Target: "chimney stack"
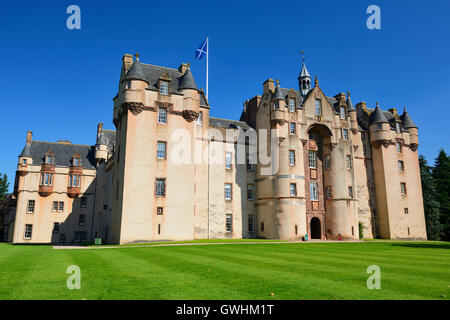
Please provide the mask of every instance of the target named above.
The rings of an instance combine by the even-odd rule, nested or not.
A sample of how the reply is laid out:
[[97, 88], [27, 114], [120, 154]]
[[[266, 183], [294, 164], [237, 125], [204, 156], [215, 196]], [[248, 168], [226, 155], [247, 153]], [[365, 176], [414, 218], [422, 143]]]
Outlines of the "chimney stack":
[[32, 131], [27, 131], [26, 143], [29, 144], [33, 143], [32, 142]]
[[188, 64], [187, 63], [183, 63], [179, 66], [178, 71], [183, 74], [184, 74], [188, 68]]
[[97, 136], [98, 138], [103, 130], [103, 123], [101, 122], [99, 122], [97, 128]]

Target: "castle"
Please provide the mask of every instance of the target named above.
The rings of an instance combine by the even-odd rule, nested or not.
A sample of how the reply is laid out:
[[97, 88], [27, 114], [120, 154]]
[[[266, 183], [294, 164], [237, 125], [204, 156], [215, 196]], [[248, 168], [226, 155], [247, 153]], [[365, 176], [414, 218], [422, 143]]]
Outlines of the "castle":
[[[361, 229], [363, 238], [408, 239], [426, 239], [425, 222], [418, 159], [418, 129], [406, 111], [400, 115], [395, 108], [384, 111], [378, 106], [369, 109], [364, 102], [353, 104], [349, 93], [340, 93], [332, 97], [327, 96], [320, 87], [317, 77], [313, 81], [304, 63], [298, 76], [299, 90], [282, 88], [277, 80], [268, 79], [264, 82], [261, 94], [246, 101], [239, 121], [221, 119], [210, 116], [210, 105], [203, 90], [198, 89], [188, 63], [174, 69], [141, 63], [138, 56], [124, 54], [117, 95], [113, 99], [113, 120], [116, 130], [106, 130], [99, 122], [95, 145], [77, 145], [68, 141], [48, 142], [34, 141], [31, 132], [27, 133], [26, 144], [19, 156], [14, 191], [16, 202], [15, 214], [10, 223], [9, 241], [15, 243], [58, 243], [91, 242], [96, 238], [102, 238], [104, 243], [118, 244], [149, 241], [221, 238], [263, 238], [297, 240], [307, 237], [314, 239], [359, 239]], [[270, 163], [261, 161], [261, 151], [269, 156]], [[192, 160], [197, 153], [204, 161]], [[213, 156], [224, 161], [209, 161]]]

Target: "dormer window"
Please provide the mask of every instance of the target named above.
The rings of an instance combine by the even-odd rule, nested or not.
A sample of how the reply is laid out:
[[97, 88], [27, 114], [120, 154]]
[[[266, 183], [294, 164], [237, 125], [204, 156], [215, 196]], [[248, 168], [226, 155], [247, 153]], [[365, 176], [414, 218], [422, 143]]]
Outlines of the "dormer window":
[[45, 163], [48, 164], [53, 164], [54, 162], [54, 157], [52, 153], [48, 152], [45, 157]]
[[81, 162], [81, 159], [77, 157], [76, 156], [73, 160], [73, 166], [80, 166]]
[[296, 102], [294, 98], [289, 98], [289, 111], [291, 112], [295, 112], [295, 103], [296, 105], [295, 101]]
[[160, 84], [159, 93], [162, 95], [169, 95], [169, 82], [167, 81], [162, 81], [161, 79]]
[[340, 109], [340, 119], [344, 120], [346, 117], [345, 107], [343, 106], [341, 106]]

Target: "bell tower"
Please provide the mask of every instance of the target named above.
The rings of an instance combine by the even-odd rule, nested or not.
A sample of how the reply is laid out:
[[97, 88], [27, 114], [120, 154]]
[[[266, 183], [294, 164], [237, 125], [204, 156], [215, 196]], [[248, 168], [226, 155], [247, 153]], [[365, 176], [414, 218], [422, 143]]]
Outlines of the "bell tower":
[[305, 95], [306, 96], [311, 89], [311, 77], [307, 69], [303, 58], [302, 68], [300, 73], [298, 77], [299, 85], [299, 90], [304, 98]]

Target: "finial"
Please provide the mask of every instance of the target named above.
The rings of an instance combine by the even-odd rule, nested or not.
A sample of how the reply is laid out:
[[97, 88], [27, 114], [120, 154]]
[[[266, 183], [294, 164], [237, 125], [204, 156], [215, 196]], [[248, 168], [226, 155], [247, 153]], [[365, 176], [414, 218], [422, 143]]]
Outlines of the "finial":
[[276, 84], [278, 88], [279, 86], [279, 79], [276, 79]]
[[404, 106], [404, 113], [408, 112], [406, 110], [406, 106]]
[[347, 93], [347, 97], [350, 97], [351, 94], [348, 90]]
[[187, 65], [187, 69], [190, 69], [190, 62], [188, 62]]
[[379, 107], [379, 103], [377, 101], [376, 103], [376, 107]]
[[318, 86], [319, 84], [317, 76], [315, 76], [315, 86]]
[[140, 55], [137, 51], [135, 54], [136, 60], [139, 60], [139, 57]]

